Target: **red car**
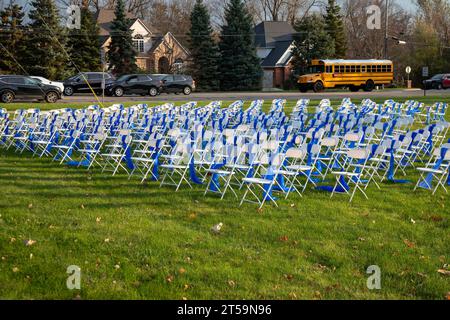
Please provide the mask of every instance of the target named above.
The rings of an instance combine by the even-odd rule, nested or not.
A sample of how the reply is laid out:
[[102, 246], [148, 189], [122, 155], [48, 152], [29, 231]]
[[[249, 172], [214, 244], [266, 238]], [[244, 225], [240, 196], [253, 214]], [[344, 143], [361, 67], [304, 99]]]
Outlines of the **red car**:
[[438, 89], [438, 90], [450, 88], [450, 74], [438, 74], [429, 79], [424, 81], [424, 85], [425, 89]]

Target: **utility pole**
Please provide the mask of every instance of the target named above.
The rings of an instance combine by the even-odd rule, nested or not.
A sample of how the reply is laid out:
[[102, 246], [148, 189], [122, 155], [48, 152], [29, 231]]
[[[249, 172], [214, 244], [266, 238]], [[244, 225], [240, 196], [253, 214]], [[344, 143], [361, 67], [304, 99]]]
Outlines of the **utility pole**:
[[385, 0], [385, 6], [386, 4], [385, 13], [385, 37], [384, 42], [385, 40], [384, 47], [384, 55], [385, 59], [388, 59], [388, 30], [389, 22], [388, 24], [389, 10], [389, 0]]

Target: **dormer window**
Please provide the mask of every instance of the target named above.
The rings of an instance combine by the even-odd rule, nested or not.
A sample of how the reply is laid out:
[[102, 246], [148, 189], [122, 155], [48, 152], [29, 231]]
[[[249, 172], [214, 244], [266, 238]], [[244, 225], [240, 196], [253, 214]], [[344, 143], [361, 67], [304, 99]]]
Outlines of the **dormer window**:
[[138, 53], [144, 53], [144, 40], [142, 35], [135, 35], [133, 39], [133, 45], [135, 49]]

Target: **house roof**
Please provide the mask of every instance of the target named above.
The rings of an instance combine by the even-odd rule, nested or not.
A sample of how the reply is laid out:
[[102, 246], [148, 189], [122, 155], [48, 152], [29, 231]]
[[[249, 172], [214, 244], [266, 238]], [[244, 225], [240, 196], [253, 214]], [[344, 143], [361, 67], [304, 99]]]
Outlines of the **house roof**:
[[[261, 66], [264, 67], [271, 67], [282, 66], [286, 65], [289, 61], [289, 59], [287, 59], [283, 62], [279, 64], [280, 63], [278, 63], [283, 56], [290, 47], [292, 43], [292, 41], [279, 41], [275, 43], [275, 46], [266, 58], [262, 61]], [[289, 56], [292, 56], [291, 52]]]
[[[97, 23], [99, 27], [99, 36], [109, 36], [111, 31], [112, 23], [115, 17], [115, 13], [113, 9], [99, 9], [96, 16]], [[141, 20], [135, 17], [131, 12], [127, 12], [126, 15], [127, 18], [130, 19], [130, 27], [138, 20], [151, 32], [149, 33], [156, 34], [160, 32], [152, 26], [150, 26]]]
[[[292, 54], [288, 51], [293, 41], [293, 34], [295, 31], [289, 23], [282, 21], [263, 21], [255, 27], [255, 43], [257, 47], [271, 49], [270, 53], [265, 57], [261, 63], [261, 67], [268, 67], [285, 66], [289, 61]], [[280, 59], [287, 54], [288, 59], [284, 59], [280, 63]]]
[[283, 21], [264, 21], [257, 25], [254, 30], [255, 32], [255, 43], [257, 47], [271, 47], [275, 46], [275, 43], [281, 41], [293, 41], [293, 36], [292, 36], [295, 31], [291, 25], [287, 22]]

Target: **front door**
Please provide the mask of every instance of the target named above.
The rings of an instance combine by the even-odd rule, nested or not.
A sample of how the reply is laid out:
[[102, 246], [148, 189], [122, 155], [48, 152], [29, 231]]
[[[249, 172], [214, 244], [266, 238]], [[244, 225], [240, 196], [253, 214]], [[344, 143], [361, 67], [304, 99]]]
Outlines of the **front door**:
[[264, 70], [263, 81], [263, 88], [273, 88], [274, 71], [272, 70]]

